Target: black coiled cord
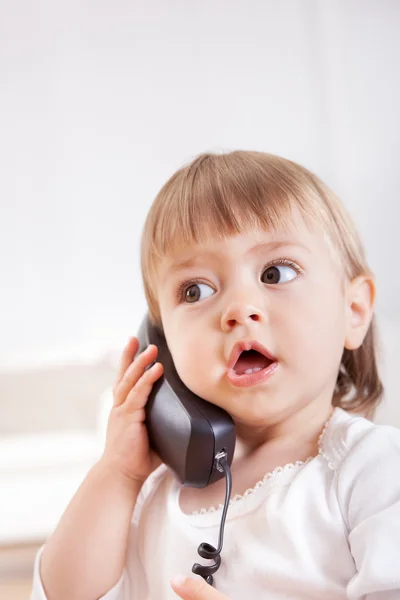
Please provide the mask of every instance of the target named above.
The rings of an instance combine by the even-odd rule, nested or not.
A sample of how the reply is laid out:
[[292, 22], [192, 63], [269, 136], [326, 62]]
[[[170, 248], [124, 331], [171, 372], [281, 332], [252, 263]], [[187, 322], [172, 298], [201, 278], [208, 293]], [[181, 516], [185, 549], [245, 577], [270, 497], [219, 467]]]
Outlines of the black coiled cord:
[[218, 547], [217, 549], [208, 543], [201, 543], [198, 548], [198, 554], [205, 559], [214, 559], [216, 563], [209, 565], [200, 565], [199, 563], [195, 563], [192, 568], [192, 572], [203, 577], [209, 585], [213, 585], [213, 574], [219, 569], [221, 562], [221, 554], [223, 543], [223, 537], [226, 518], [231, 493], [232, 483], [231, 474], [229, 465], [226, 461], [226, 454], [225, 452], [215, 456], [215, 465], [218, 470], [224, 473], [226, 481], [226, 491], [224, 505], [220, 525]]

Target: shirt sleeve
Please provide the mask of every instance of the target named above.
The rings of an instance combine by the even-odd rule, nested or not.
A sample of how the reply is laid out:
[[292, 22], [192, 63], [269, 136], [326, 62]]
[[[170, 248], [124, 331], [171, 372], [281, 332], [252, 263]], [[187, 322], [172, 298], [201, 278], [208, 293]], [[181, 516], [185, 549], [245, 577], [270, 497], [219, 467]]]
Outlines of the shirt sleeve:
[[400, 430], [389, 426], [374, 426], [354, 446], [342, 463], [338, 476], [338, 497], [347, 527], [350, 550], [354, 559], [357, 572], [348, 584], [347, 593], [350, 600], [360, 599], [371, 600], [399, 600], [400, 596]]

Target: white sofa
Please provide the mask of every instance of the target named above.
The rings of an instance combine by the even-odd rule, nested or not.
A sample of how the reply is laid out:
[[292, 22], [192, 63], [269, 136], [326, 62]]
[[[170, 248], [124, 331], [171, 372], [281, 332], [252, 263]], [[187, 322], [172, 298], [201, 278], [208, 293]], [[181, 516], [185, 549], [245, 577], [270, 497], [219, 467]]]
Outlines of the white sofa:
[[106, 421], [112, 399], [110, 387], [115, 375], [115, 360], [105, 357], [97, 360], [76, 362], [25, 369], [21, 368], [0, 372], [0, 546], [42, 541], [51, 533], [70, 499], [89, 469], [100, 456], [104, 442]]

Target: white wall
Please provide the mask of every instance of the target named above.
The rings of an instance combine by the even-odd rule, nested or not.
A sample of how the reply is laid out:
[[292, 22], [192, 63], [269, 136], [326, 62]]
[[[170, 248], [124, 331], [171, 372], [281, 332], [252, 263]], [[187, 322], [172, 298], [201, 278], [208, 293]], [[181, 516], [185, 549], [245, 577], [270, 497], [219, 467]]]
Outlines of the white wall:
[[399, 174], [400, 43], [399, 39], [400, 5], [396, 0], [308, 0], [186, 1], [71, 0], [67, 2], [15, 0], [0, 4], [0, 167], [0, 259], [1, 263], [0, 364], [41, 363], [61, 357], [95, 353], [121, 344], [137, 327], [145, 307], [140, 278], [138, 247], [143, 218], [156, 192], [173, 171], [192, 156], [207, 149], [258, 149], [281, 154], [314, 169], [340, 194], [359, 223], [380, 288], [378, 310], [387, 320], [400, 315], [400, 278], [396, 270], [400, 247], [397, 233]]

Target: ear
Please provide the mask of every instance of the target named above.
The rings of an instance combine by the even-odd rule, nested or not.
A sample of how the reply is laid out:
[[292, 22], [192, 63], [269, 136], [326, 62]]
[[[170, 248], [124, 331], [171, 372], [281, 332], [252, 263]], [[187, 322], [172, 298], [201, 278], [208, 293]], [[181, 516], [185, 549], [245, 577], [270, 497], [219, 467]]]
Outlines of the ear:
[[350, 282], [347, 288], [346, 299], [346, 311], [347, 315], [346, 322], [346, 333], [344, 347], [349, 350], [353, 350], [359, 348], [363, 342], [373, 316], [376, 294], [375, 278], [371, 275], [363, 275], [357, 277]]

